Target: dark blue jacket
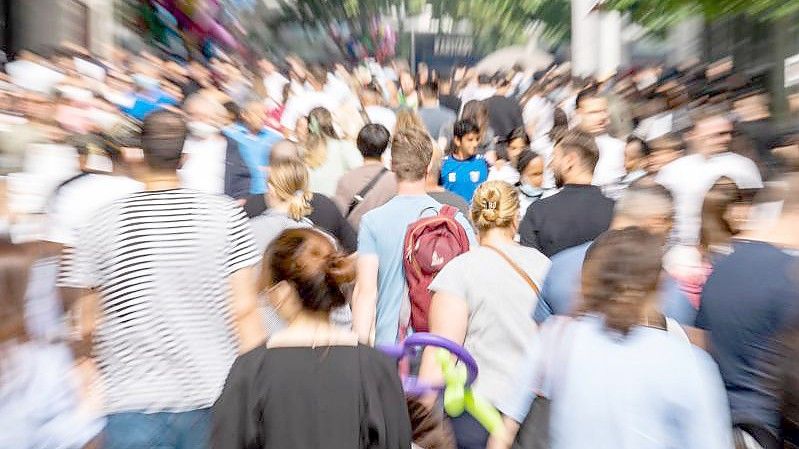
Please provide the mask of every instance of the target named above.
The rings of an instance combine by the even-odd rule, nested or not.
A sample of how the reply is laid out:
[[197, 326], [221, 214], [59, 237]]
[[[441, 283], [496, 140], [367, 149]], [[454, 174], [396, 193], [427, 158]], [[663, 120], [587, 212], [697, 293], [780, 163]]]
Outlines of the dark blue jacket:
[[242, 158], [238, 148], [238, 143], [230, 137], [226, 136], [227, 144], [225, 164], [224, 187], [224, 193], [234, 199], [245, 199], [249, 196], [251, 179], [251, 175], [249, 170]]

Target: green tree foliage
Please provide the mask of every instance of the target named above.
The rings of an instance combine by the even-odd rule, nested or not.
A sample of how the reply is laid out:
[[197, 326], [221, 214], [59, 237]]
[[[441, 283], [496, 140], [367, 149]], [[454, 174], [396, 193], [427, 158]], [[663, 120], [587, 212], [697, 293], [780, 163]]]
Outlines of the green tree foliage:
[[689, 16], [702, 16], [711, 20], [727, 15], [743, 14], [757, 19], [766, 21], [788, 16], [799, 11], [799, 0], [607, 0], [601, 5], [605, 8], [628, 12], [635, 21], [654, 31], [661, 30]]
[[431, 0], [436, 16], [449, 16], [456, 20], [467, 19], [473, 26], [478, 44], [486, 50], [511, 44], [524, 42], [527, 37], [527, 31], [530, 26], [537, 23], [543, 27], [543, 36], [556, 43], [566, 40], [569, 35], [570, 13], [570, 0]]
[[555, 44], [568, 39], [570, 24], [570, 0], [298, 0], [294, 1], [280, 0], [286, 18], [296, 20], [307, 26], [319, 26], [335, 21], [346, 21], [355, 29], [363, 29], [368, 23], [369, 18], [377, 14], [387, 13], [395, 8], [404, 10], [409, 17], [422, 11], [425, 4], [431, 4], [435, 18], [448, 17], [456, 21], [466, 19], [472, 24], [478, 45], [485, 50], [526, 41], [528, 27], [535, 23], [542, 24], [544, 36]]

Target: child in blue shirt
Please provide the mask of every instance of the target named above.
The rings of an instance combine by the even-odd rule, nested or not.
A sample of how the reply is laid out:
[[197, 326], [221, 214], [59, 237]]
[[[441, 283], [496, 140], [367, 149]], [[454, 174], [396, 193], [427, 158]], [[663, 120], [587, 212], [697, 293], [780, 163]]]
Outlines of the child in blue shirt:
[[448, 154], [442, 161], [440, 180], [441, 185], [448, 190], [464, 198], [467, 202], [471, 203], [473, 195], [478, 186], [485, 182], [488, 176], [488, 164], [483, 155], [476, 154], [476, 150], [480, 142], [480, 129], [472, 120], [460, 120], [454, 124], [453, 137]]

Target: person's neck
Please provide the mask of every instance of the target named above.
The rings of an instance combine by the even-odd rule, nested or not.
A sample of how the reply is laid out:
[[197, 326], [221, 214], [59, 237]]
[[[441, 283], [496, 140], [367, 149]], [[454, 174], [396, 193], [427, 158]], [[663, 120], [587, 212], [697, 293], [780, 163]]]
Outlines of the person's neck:
[[457, 150], [453, 152], [453, 156], [456, 160], [463, 161], [467, 160], [473, 157], [475, 155], [473, 154], [465, 154], [459, 150]]
[[364, 158], [364, 165], [382, 165], [383, 161], [379, 158]]
[[266, 201], [269, 206], [269, 210], [273, 212], [276, 212], [284, 214], [288, 214], [289, 208], [289, 204], [286, 202], [276, 202], [273, 204], [267, 197], [267, 201]]
[[423, 98], [422, 103], [422, 108], [435, 108], [439, 107], [439, 101], [438, 99], [430, 100], [424, 100]]
[[500, 246], [514, 243], [514, 239], [513, 239], [515, 232], [512, 228], [494, 228], [481, 232], [479, 238], [481, 246]]
[[146, 191], [156, 191], [176, 189], [181, 187], [181, 181], [177, 173], [173, 171], [150, 171], [143, 175], [142, 183], [143, 181]]
[[591, 137], [595, 138], [602, 135], [606, 133], [606, 130], [590, 130], [586, 129], [578, 124], [578, 130], [582, 132], [591, 136]]
[[425, 183], [426, 184], [424, 179], [416, 181], [398, 181], [397, 188], [397, 192], [398, 196], [411, 196], [426, 195]]
[[755, 229], [742, 232], [735, 237], [739, 239], [759, 241], [778, 247], [788, 249], [799, 249], [799, 238], [796, 237], [796, 220], [782, 217], [769, 226], [759, 226]]
[[438, 184], [438, 178], [435, 176], [427, 176], [425, 183], [425, 188], [426, 192], [440, 192], [446, 190]]
[[252, 135], [258, 135], [263, 129], [264, 128], [260, 128], [256, 130], [253, 130], [253, 128], [249, 126], [246, 125], [244, 126], [247, 132]]
[[317, 312], [305, 310], [301, 310], [289, 323], [289, 327], [294, 328], [320, 329], [332, 327], [330, 321], [328, 312]]
[[565, 179], [564, 185], [591, 185], [593, 178], [593, 173], [584, 173], [576, 174], [569, 178]]

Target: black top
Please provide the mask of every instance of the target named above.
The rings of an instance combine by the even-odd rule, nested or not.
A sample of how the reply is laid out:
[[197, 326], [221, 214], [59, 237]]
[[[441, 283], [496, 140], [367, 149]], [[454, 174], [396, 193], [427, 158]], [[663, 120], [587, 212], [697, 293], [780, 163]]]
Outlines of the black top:
[[309, 449], [314, 448], [337, 449], [407, 449], [411, 447], [411, 432], [405, 397], [397, 373], [396, 362], [374, 349], [364, 346], [305, 347], [268, 349], [262, 346], [239, 357], [233, 365], [222, 393], [213, 408], [212, 449]]
[[[348, 253], [354, 253], [357, 249], [357, 234], [350, 223], [346, 220], [337, 206], [332, 200], [321, 194], [314, 192], [310, 204], [313, 210], [307, 218], [317, 227], [327, 232], [335, 237], [339, 242], [343, 250]], [[252, 195], [247, 200], [244, 206], [245, 212], [249, 218], [257, 217], [262, 214], [267, 208], [264, 195]]]
[[458, 96], [454, 95], [443, 95], [443, 94], [439, 96], [439, 101], [440, 105], [452, 110], [457, 114], [460, 110], [462, 101]]
[[522, 115], [522, 110], [517, 100], [498, 95], [495, 95], [485, 100], [485, 104], [488, 111], [490, 125], [497, 137], [504, 139], [512, 131], [516, 128], [524, 126]]
[[599, 187], [588, 185], [567, 184], [560, 192], [550, 197], [541, 199], [531, 204], [519, 228], [522, 245], [539, 249], [545, 256], [550, 257], [562, 250], [585, 243], [594, 239], [609, 228], [613, 215], [614, 201], [603, 195]]

